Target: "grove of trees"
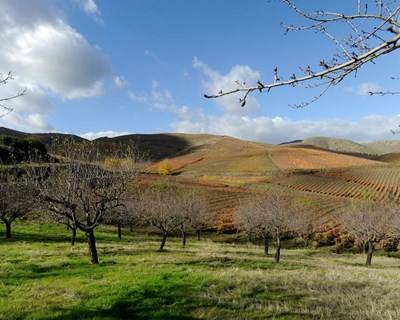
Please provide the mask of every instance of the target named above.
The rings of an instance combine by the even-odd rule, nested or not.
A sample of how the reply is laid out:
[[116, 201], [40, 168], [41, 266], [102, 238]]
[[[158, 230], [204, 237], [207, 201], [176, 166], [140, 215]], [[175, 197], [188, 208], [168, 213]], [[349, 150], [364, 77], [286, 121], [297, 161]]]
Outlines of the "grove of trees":
[[[96, 244], [96, 229], [102, 224], [116, 226], [118, 239], [122, 239], [122, 229], [127, 228], [156, 229], [161, 236], [159, 250], [164, 251], [169, 236], [180, 236], [182, 240], [182, 247], [186, 247], [189, 232], [200, 240], [203, 231], [215, 231], [218, 218], [215, 213], [211, 213], [206, 192], [200, 187], [182, 185], [167, 177], [161, 177], [152, 182], [144, 182], [138, 179], [141, 167], [140, 159], [130, 151], [120, 152], [113, 157], [104, 157], [100, 151], [84, 143], [65, 145], [65, 158], [54, 162], [12, 166], [0, 170], [0, 220], [4, 225], [6, 238], [10, 239], [12, 223], [17, 219], [28, 218], [32, 212], [32, 218], [38, 223], [56, 222], [65, 225], [71, 233], [71, 245], [75, 244], [78, 231], [86, 235], [90, 263], [97, 264], [99, 260]], [[251, 197], [245, 198], [233, 214], [237, 231], [246, 233], [251, 240], [262, 240], [265, 255], [269, 255], [270, 241], [275, 245], [274, 259], [278, 264], [281, 259], [282, 240], [301, 239], [307, 249], [322, 231], [324, 221], [316, 217], [314, 212], [304, 199], [297, 199], [295, 195], [285, 194], [280, 191], [269, 190], [264, 192], [257, 192]], [[360, 202], [354, 201], [341, 212], [330, 218], [335, 220], [341, 234], [344, 234], [367, 254], [366, 264], [370, 265], [376, 247], [389, 239], [400, 240], [400, 219], [395, 199], [391, 199], [391, 205], [385, 205], [368, 201]]]

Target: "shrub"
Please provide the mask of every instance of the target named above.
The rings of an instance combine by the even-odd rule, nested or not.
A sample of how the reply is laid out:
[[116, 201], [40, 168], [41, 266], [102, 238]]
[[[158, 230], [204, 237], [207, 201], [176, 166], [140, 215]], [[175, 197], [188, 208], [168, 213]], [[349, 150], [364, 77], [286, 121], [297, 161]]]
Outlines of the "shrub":
[[158, 167], [158, 173], [161, 175], [167, 175], [171, 174], [171, 169], [170, 164], [168, 160], [163, 160]]

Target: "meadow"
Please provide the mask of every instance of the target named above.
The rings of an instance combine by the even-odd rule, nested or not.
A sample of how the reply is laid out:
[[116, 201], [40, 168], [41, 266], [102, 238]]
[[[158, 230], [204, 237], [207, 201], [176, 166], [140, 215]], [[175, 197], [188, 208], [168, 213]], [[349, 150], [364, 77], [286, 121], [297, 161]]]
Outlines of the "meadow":
[[248, 243], [242, 235], [208, 234], [200, 242], [190, 237], [186, 248], [182, 248], [180, 238], [169, 238], [164, 252], [157, 252], [160, 238], [154, 233], [124, 231], [123, 240], [118, 240], [115, 229], [110, 227], [101, 227], [97, 233], [100, 265], [88, 264], [87, 247], [83, 234], [79, 234], [77, 243], [73, 248], [69, 243], [70, 233], [61, 225], [41, 225], [34, 223], [16, 222], [12, 240], [0, 240], [0, 319], [223, 319], [400, 319], [400, 258], [379, 253], [375, 256], [372, 266], [366, 268], [364, 255], [348, 253], [336, 254], [333, 247], [283, 249], [281, 263], [276, 264], [272, 256], [264, 257], [262, 247]]

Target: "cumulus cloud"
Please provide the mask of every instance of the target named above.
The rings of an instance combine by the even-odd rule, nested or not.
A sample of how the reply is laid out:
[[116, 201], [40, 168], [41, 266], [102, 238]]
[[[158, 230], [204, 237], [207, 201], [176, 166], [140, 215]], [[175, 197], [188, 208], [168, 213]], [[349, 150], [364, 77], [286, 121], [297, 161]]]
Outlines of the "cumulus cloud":
[[176, 103], [172, 94], [168, 89], [161, 89], [157, 81], [153, 80], [152, 85], [152, 90], [148, 93], [141, 93], [135, 92], [131, 90], [128, 94], [129, 98], [133, 101], [141, 103], [148, 105], [152, 109], [154, 109], [165, 112], [176, 112], [179, 108]]
[[[202, 74], [203, 77], [202, 84], [205, 91], [210, 94], [216, 94], [221, 90], [225, 92], [237, 88], [238, 84], [237, 83], [255, 84], [261, 77], [260, 73], [252, 69], [246, 65], [239, 65], [233, 66], [231, 70], [226, 74], [221, 74], [207, 65], [196, 57], [195, 57], [192, 64], [194, 69], [199, 70]], [[240, 94], [233, 94], [217, 99], [216, 102], [222, 109], [226, 113], [241, 115], [251, 114], [260, 110], [260, 106], [257, 100], [251, 95], [247, 100], [246, 108], [241, 107], [239, 102]]]
[[233, 136], [238, 138], [269, 143], [279, 143], [299, 139], [318, 136], [327, 136], [351, 139], [357, 141], [369, 141], [381, 139], [394, 139], [389, 129], [398, 127], [400, 121], [400, 115], [392, 116], [372, 115], [364, 117], [358, 120], [332, 119], [308, 120], [292, 120], [288, 118], [280, 117], [269, 117], [265, 116], [253, 117], [225, 114], [221, 116], [213, 116], [207, 115], [200, 111], [192, 113], [188, 112], [177, 121], [171, 124], [172, 131], [191, 133], [199, 132]]
[[103, 137], [110, 137], [108, 138], [114, 137], [131, 134], [128, 132], [120, 132], [109, 130], [108, 131], [90, 132], [80, 134], [81, 137], [90, 140], [94, 140]]
[[49, 93], [63, 99], [87, 98], [100, 95], [102, 91], [103, 80], [112, 74], [110, 63], [100, 50], [90, 44], [85, 37], [67, 23], [62, 12], [56, 7], [54, 1], [48, 0], [25, 1], [21, 0], [2, 0], [0, 4], [0, 23], [2, 27], [0, 31], [0, 40], [4, 49], [0, 52], [0, 72], [12, 70], [15, 80], [0, 89], [0, 96], [6, 96], [11, 92], [15, 92], [27, 87], [27, 94], [23, 97], [12, 101], [11, 105], [14, 109], [13, 116], [8, 115], [0, 120], [1, 125], [28, 130], [37, 130], [51, 127], [46, 121], [48, 113], [53, 109], [48, 98]]
[[75, 0], [82, 9], [86, 14], [92, 17], [97, 21], [103, 23], [101, 12], [95, 0]]

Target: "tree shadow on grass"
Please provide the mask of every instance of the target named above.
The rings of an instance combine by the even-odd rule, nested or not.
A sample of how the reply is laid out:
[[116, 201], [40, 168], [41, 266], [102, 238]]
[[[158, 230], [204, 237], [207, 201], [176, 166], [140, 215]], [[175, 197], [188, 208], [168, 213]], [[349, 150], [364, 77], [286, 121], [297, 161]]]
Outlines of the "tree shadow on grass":
[[12, 238], [10, 239], [0, 239], [0, 245], [4, 245], [17, 242], [25, 241], [31, 243], [37, 242], [42, 243], [67, 243], [71, 241], [71, 236], [70, 236], [63, 234], [57, 234], [59, 235], [51, 234], [52, 235], [46, 234], [42, 234], [27, 232], [20, 232], [14, 231], [12, 234]]
[[193, 320], [197, 318], [192, 315], [193, 311], [202, 305], [201, 301], [196, 296], [196, 286], [182, 275], [170, 274], [168, 273], [159, 275], [151, 281], [146, 281], [127, 292], [116, 300], [110, 307], [103, 307], [94, 308], [81, 305], [69, 310], [54, 310], [58, 312], [62, 311], [62, 315], [55, 317], [49, 317], [48, 319], [64, 320], [87, 319], [161, 319], [166, 320], [170, 319], [185, 320]]

